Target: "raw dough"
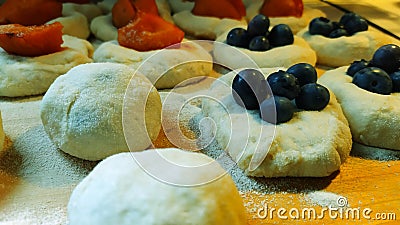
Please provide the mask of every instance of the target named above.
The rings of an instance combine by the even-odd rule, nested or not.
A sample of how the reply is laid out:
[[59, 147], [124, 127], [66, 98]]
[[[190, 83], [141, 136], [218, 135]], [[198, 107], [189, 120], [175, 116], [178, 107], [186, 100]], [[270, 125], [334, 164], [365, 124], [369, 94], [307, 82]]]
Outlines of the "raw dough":
[[[105, 225], [113, 224], [126, 225], [134, 223], [136, 225], [156, 225], [173, 224], [190, 225], [194, 224], [209, 225], [242, 225], [246, 223], [245, 209], [240, 196], [230, 176], [215, 161], [203, 154], [183, 151], [178, 149], [160, 149], [134, 153], [121, 153], [110, 157], [101, 162], [95, 168], [73, 191], [68, 204], [68, 217], [71, 225], [83, 225], [90, 224]], [[169, 173], [173, 178], [195, 182], [200, 182], [195, 186], [172, 185], [159, 180], [156, 173], [149, 175], [145, 170], [150, 168], [161, 173]], [[160, 156], [178, 165], [173, 168], [163, 167], [164, 164], [159, 165]], [[191, 173], [190, 167], [203, 168], [213, 161], [213, 165], [198, 172]], [[207, 183], [201, 184], [205, 177], [212, 178]], [[213, 175], [221, 176], [217, 179], [212, 179]], [[137, 158], [142, 158], [138, 166]]]
[[241, 25], [247, 26], [247, 23], [245, 19], [241, 20], [230, 19], [228, 18], [220, 19], [216, 17], [200, 16], [195, 15], [191, 13], [191, 11], [186, 10], [178, 13], [173, 14], [173, 19], [176, 25], [182, 29], [186, 34], [192, 36], [196, 38], [201, 39], [215, 40], [219, 35], [227, 30], [229, 30], [234, 27]]
[[178, 13], [182, 11], [191, 11], [193, 8], [195, 4], [194, 2], [183, 0], [168, 0], [168, 2], [172, 11], [173, 14]]
[[320, 83], [330, 88], [336, 95], [345, 115], [349, 122], [354, 141], [370, 146], [382, 148], [386, 148], [396, 150], [400, 150], [400, 93], [393, 93], [390, 95], [382, 95], [370, 92], [360, 88], [352, 83], [352, 77], [345, 74], [349, 66], [345, 66], [332, 70], [328, 71], [319, 79]]
[[[326, 14], [320, 10], [311, 8], [306, 6], [304, 6], [303, 14], [300, 18], [296, 17], [269, 17], [271, 25], [272, 26], [279, 24], [285, 24], [289, 25], [292, 30], [294, 34], [298, 32], [302, 29], [306, 27], [308, 27], [309, 22], [314, 18], [319, 17], [326, 17]], [[249, 22], [255, 15], [259, 14], [259, 11], [263, 4], [264, 0], [245, 0], [243, 1], [246, 7], [246, 17]]]
[[141, 52], [120, 46], [115, 40], [110, 42], [106, 42], [99, 46], [96, 50], [93, 57], [96, 62], [113, 62], [125, 64], [132, 68], [137, 69], [149, 79], [154, 84], [157, 89], [172, 88], [183, 81], [193, 77], [209, 75], [212, 70], [212, 56], [199, 44], [210, 44], [207, 42], [185, 41], [180, 44], [178, 48], [171, 48], [160, 50], [149, 51]]
[[3, 150], [4, 150], [5, 138], [5, 134], [3, 128], [3, 124], [2, 120], [1, 111], [0, 112], [0, 156]]
[[60, 22], [63, 26], [63, 34], [74, 36], [79, 38], [86, 39], [89, 37], [90, 33], [89, 24], [92, 19], [102, 14], [102, 13], [99, 7], [93, 4], [82, 4], [68, 3], [64, 3], [62, 11], [62, 17], [57, 18], [47, 22], [48, 24], [56, 22]]
[[[283, 177], [287, 176], [302, 177], [320, 177], [327, 176], [339, 169], [350, 153], [352, 142], [351, 135], [347, 120], [344, 116], [340, 106], [332, 92], [329, 104], [321, 111], [303, 111], [295, 112], [294, 117], [288, 122], [275, 126], [260, 119], [258, 110], [246, 110], [237, 104], [231, 94], [231, 84], [236, 73], [233, 71], [215, 81], [209, 91], [210, 98], [204, 98], [202, 105], [202, 112], [206, 117], [210, 117], [215, 124], [214, 137], [219, 144], [233, 159], [247, 175], [259, 177]], [[279, 68], [262, 69], [265, 76], [281, 68]]]
[[[161, 101], [158, 93], [148, 79], [125, 66], [121, 64], [105, 63], [92, 63], [78, 66], [58, 78], [51, 86], [44, 96], [41, 105], [41, 118], [46, 132], [54, 144], [63, 151], [77, 157], [89, 160], [98, 160], [120, 152], [144, 150], [152, 145], [152, 141], [156, 139], [160, 129]], [[129, 84], [133, 91], [126, 91]]]
[[321, 35], [310, 35], [307, 27], [300, 31], [297, 35], [303, 38], [308, 42], [312, 49], [316, 50], [317, 56], [317, 63], [325, 66], [336, 67], [348, 65], [356, 60], [364, 59], [369, 60], [378, 48], [383, 45], [396, 42], [394, 38], [377, 31], [371, 30], [360, 32], [348, 37], [328, 38]]
[[[299, 37], [295, 35], [294, 38], [294, 43], [290, 45], [274, 48], [267, 51], [252, 51], [248, 49], [226, 45], [225, 44], [215, 45], [214, 53], [215, 61], [230, 68], [235, 68], [248, 67], [244, 64], [243, 55], [249, 56], [259, 67], [263, 67], [267, 68], [272, 67], [289, 67], [294, 64], [304, 62], [315, 65], [317, 59], [316, 54], [311, 48], [306, 41]], [[226, 38], [230, 30], [228, 30], [218, 37], [216, 41], [226, 43]], [[237, 26], [240, 27], [247, 29], [245, 26]]]
[[103, 41], [107, 41], [116, 40], [118, 36], [118, 29], [113, 25], [112, 20], [112, 14], [110, 13], [108, 14], [99, 16], [93, 19], [91, 23], [90, 24], [90, 29], [92, 33], [93, 33], [95, 37]]
[[63, 42], [62, 46], [67, 48], [62, 51], [46, 55], [35, 57], [26, 57], [8, 54], [4, 50], [0, 48], [0, 96], [15, 97], [41, 94], [47, 91], [52, 82], [58, 77], [77, 65], [92, 62], [93, 46], [88, 41], [70, 36], [66, 35], [63, 35]]

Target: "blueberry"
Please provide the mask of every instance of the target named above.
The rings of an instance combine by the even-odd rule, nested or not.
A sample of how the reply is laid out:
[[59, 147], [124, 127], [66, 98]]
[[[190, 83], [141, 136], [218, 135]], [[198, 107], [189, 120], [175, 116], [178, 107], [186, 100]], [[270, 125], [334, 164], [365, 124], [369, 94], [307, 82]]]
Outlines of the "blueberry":
[[346, 13], [342, 15], [339, 21], [339, 24], [343, 24], [342, 25], [348, 22], [358, 16], [357, 15], [357, 14], [349, 12], [350, 13]]
[[389, 76], [392, 81], [393, 86], [392, 87], [392, 92], [400, 92], [400, 70], [399, 70], [395, 72], [390, 74]]
[[332, 21], [333, 29], [333, 30], [340, 29], [344, 29], [343, 23], [342, 25], [341, 23], [336, 21]]
[[300, 88], [296, 77], [282, 70], [273, 73], [268, 76], [267, 81], [270, 86], [271, 89], [273, 94], [281, 96], [286, 97], [291, 100], [293, 99], [299, 94]]
[[346, 30], [344, 29], [338, 28], [340, 29], [336, 29], [331, 32], [328, 36], [330, 38], [338, 38], [343, 36], [347, 36], [348, 34]]
[[247, 29], [248, 32], [251, 37], [260, 36], [265, 36], [266, 32], [268, 32], [269, 26], [270, 26], [270, 22], [269, 18], [261, 14], [257, 14], [249, 23]]
[[284, 24], [278, 24], [272, 28], [268, 36], [268, 39], [270, 43], [273, 47], [277, 47], [282, 46], [289, 45], [293, 44], [294, 40], [294, 37], [291, 29], [288, 25]]
[[249, 46], [249, 50], [256, 51], [266, 51], [266, 50], [270, 49], [270, 45], [268, 39], [264, 36], [256, 36], [250, 41]]
[[319, 84], [315, 83], [310, 83], [303, 86], [302, 87], [299, 95], [295, 100], [296, 105], [299, 109], [310, 110], [321, 110], [325, 108], [329, 102], [330, 98], [330, 94], [327, 88]]
[[346, 74], [350, 76], [354, 76], [354, 74], [364, 68], [368, 67], [370, 62], [363, 59], [359, 60], [361, 61], [353, 61], [349, 67], [346, 72]]
[[297, 79], [300, 86], [300, 87], [306, 84], [311, 83], [315, 83], [317, 80], [317, 73], [315, 69], [311, 64], [305, 63], [297, 63], [299, 64], [292, 65], [292, 66], [288, 68], [286, 72], [291, 74], [295, 76]]
[[368, 25], [367, 21], [358, 15], [356, 14], [353, 15], [355, 16], [351, 16], [347, 21], [343, 22], [344, 29], [349, 33], [347, 34], [352, 35], [358, 32], [364, 31], [368, 30]]
[[250, 38], [246, 29], [240, 28], [234, 28], [228, 33], [227, 38], [227, 44], [231, 45], [232, 46], [247, 48], [249, 44]]
[[400, 92], [400, 70], [398, 71], [397, 71], [389, 75], [392, 81], [393, 86], [392, 87], [392, 92]]
[[331, 32], [333, 31], [334, 27], [333, 23], [328, 19], [324, 17], [317, 17], [312, 20], [309, 25], [309, 33], [312, 35], [322, 35], [328, 37]]
[[394, 44], [389, 44], [383, 46], [376, 50], [373, 56], [371, 61], [371, 65], [378, 67], [384, 70], [389, 74], [394, 72], [398, 70], [400, 67], [400, 47]]
[[368, 91], [379, 94], [387, 95], [391, 93], [392, 89], [392, 81], [387, 73], [383, 70], [379, 68], [375, 67], [367, 67], [355, 73], [353, 79], [352, 83], [353, 83], [359, 87]]
[[294, 112], [296, 109], [294, 104], [288, 98], [279, 96], [275, 96], [264, 100], [260, 105], [260, 115], [263, 120], [270, 123], [275, 124], [283, 123], [289, 121], [293, 116]]
[[235, 100], [239, 105], [243, 106], [247, 109], [258, 109], [261, 102], [269, 95], [268, 92], [267, 84], [265, 80], [264, 76], [260, 71], [253, 69], [244, 69], [237, 74], [234, 79], [232, 85], [232, 93]]

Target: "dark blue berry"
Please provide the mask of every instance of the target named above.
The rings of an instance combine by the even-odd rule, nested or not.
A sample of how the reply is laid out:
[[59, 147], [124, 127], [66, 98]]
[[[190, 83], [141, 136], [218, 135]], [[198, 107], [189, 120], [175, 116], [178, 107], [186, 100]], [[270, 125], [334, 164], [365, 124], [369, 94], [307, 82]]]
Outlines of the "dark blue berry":
[[330, 98], [330, 94], [328, 90], [328, 89], [321, 85], [316, 83], [310, 83], [303, 86], [302, 87], [300, 93], [296, 99], [295, 100], [296, 105], [299, 109], [310, 110], [321, 110], [325, 108], [329, 102]]
[[264, 100], [260, 105], [260, 115], [263, 120], [270, 123], [275, 124], [283, 123], [288, 121], [292, 118], [295, 111], [295, 106], [292, 101], [291, 101], [285, 97], [277, 96], [275, 96]]
[[392, 90], [392, 81], [387, 73], [383, 70], [379, 68], [375, 67], [368, 67], [361, 70], [354, 74], [353, 80], [352, 83], [363, 89], [374, 93], [386, 95], [390, 94]]
[[250, 36], [248, 34], [247, 30], [242, 28], [234, 28], [228, 33], [227, 38], [227, 44], [238, 47], [247, 48], [249, 44], [250, 40]]
[[366, 20], [361, 17], [357, 15], [356, 15], [351, 19], [349, 20], [345, 23], [343, 23], [344, 28], [350, 36], [358, 32], [364, 31], [368, 30], [368, 24]]
[[300, 88], [297, 79], [294, 75], [288, 73], [282, 70], [273, 73], [268, 76], [267, 81], [270, 86], [271, 89], [273, 94], [285, 97], [291, 100], [295, 98], [299, 94]]
[[357, 17], [357, 14], [353, 13], [346, 13], [342, 15], [339, 21], [339, 24], [343, 24], [342, 25]]
[[268, 39], [270, 43], [273, 47], [278, 47], [282, 46], [289, 45], [293, 44], [294, 40], [293, 32], [289, 26], [285, 24], [278, 24], [272, 28], [268, 36]]
[[389, 44], [383, 46], [376, 50], [373, 56], [371, 61], [371, 65], [378, 67], [384, 70], [389, 74], [394, 72], [398, 70], [400, 67], [400, 47], [394, 44]]
[[400, 92], [400, 70], [398, 71], [397, 71], [389, 75], [392, 81], [392, 92]]
[[317, 80], [317, 73], [315, 69], [311, 64], [305, 63], [297, 63], [299, 64], [292, 65], [292, 66], [288, 68], [286, 72], [291, 74], [295, 76], [300, 86], [300, 87], [306, 84], [311, 83], [315, 83]]
[[361, 61], [356, 61], [352, 62], [348, 69], [347, 68], [346, 74], [350, 76], [354, 76], [354, 74], [362, 69], [366, 68], [367, 67], [368, 67], [370, 62], [363, 59], [359, 60]]
[[270, 45], [268, 39], [264, 36], [256, 36], [250, 41], [249, 46], [249, 50], [256, 51], [266, 51], [266, 50], [270, 49]]
[[309, 33], [312, 35], [322, 35], [328, 37], [331, 32], [333, 31], [334, 27], [333, 23], [327, 18], [323, 17], [317, 17], [312, 20], [309, 25]]
[[249, 23], [247, 29], [248, 32], [251, 37], [260, 36], [265, 36], [268, 31], [270, 25], [270, 21], [269, 18], [261, 14], [257, 14]]
[[332, 21], [333, 29], [333, 30], [340, 29], [344, 29], [343, 23], [342, 25], [341, 23], [336, 21]]
[[267, 96], [273, 93], [268, 93], [269, 89], [265, 80], [264, 75], [260, 71], [253, 69], [244, 69], [237, 74], [234, 79], [232, 85], [232, 93], [235, 100], [238, 104], [247, 109], [258, 109], [260, 104]]
[[344, 29], [338, 28], [340, 29], [336, 29], [331, 32], [328, 37], [331, 38], [338, 38], [343, 36], [347, 36], [348, 34], [346, 30]]

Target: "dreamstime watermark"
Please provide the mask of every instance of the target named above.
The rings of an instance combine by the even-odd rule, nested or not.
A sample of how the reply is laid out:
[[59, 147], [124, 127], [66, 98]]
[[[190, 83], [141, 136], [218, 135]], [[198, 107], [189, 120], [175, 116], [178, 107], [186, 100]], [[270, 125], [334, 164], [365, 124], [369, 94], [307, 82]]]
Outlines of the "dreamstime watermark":
[[335, 219], [348, 220], [389, 220], [393, 221], [396, 220], [396, 213], [392, 212], [375, 212], [370, 208], [366, 207], [366, 208], [357, 207], [357, 208], [348, 207], [348, 200], [344, 197], [338, 197], [336, 206], [332, 206], [332, 205], [318, 209], [312, 207], [296, 208], [295, 207], [288, 209], [283, 207], [277, 208], [273, 207], [269, 207], [267, 203], [266, 203], [257, 209], [257, 218], [262, 219], [268, 219], [272, 220], [276, 218], [283, 220], [320, 220], [328, 218], [335, 220]]

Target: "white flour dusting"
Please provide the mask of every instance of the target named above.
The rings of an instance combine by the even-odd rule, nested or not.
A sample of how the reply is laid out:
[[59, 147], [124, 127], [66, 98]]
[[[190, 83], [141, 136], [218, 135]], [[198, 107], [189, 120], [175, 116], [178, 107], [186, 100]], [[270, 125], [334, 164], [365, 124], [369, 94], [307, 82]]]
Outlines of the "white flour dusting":
[[347, 199], [343, 196], [331, 192], [321, 191], [314, 191], [316, 192], [312, 192], [305, 194], [305, 198], [306, 202], [312, 205], [318, 205], [324, 207], [332, 207], [336, 208], [341, 207], [347, 207], [350, 205], [347, 203]]

